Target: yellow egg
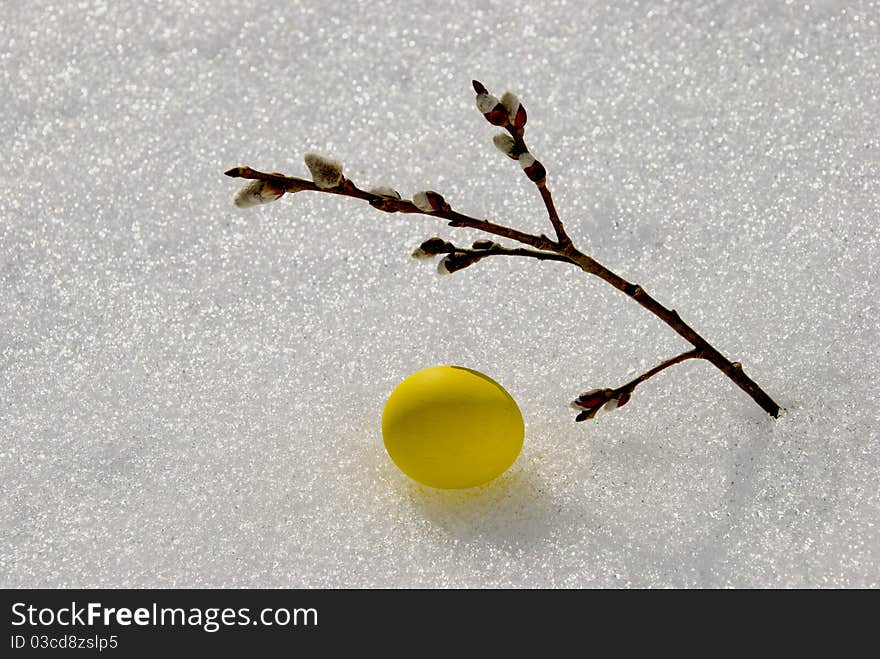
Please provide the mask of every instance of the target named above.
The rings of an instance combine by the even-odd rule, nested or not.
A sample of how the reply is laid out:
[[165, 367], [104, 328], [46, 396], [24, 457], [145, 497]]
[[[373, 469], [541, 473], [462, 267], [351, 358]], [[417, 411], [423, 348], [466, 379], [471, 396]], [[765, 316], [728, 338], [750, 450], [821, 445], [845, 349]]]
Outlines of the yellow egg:
[[456, 489], [477, 486], [496, 478], [511, 466], [521, 451], [524, 437], [524, 423], [517, 404], [504, 388], [492, 379], [474, 370], [453, 366], [436, 366], [416, 372], [401, 382], [394, 390], [387, 401], [382, 416], [382, 432], [386, 449], [390, 457], [403, 472], [420, 483], [437, 488]]

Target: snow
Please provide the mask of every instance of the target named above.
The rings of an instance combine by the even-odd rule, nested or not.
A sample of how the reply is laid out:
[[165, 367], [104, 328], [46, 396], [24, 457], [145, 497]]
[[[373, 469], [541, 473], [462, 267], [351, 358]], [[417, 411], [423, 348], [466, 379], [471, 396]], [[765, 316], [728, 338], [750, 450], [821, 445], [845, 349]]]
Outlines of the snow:
[[[878, 233], [880, 202], [880, 5], [876, 2], [495, 2], [277, 2], [4, 2], [0, 8], [0, 136], [6, 163], [0, 175], [0, 587], [618, 587], [877, 587], [880, 581]], [[583, 390], [615, 386], [688, 347], [656, 319], [603, 282], [558, 263], [494, 257], [445, 278], [408, 255], [435, 234], [465, 245], [485, 236], [423, 217], [383, 214], [356, 200], [306, 191], [245, 211], [230, 202], [239, 181], [221, 175], [236, 164], [306, 177], [303, 154], [313, 150], [339, 160], [360, 187], [391, 186], [406, 198], [423, 189], [438, 190], [455, 209], [535, 232], [551, 232], [535, 187], [491, 145], [494, 130], [474, 108], [474, 77], [496, 94], [510, 88], [528, 110], [527, 144], [546, 167], [556, 205], [577, 245], [672, 308], [766, 389], [786, 410], [774, 421], [708, 363], [684, 362], [639, 387], [628, 406], [578, 425], [567, 404]], [[380, 416], [386, 396], [408, 374], [439, 363], [475, 368], [503, 384], [519, 403], [527, 426], [523, 454], [504, 476], [483, 488], [450, 493], [419, 487], [396, 469], [381, 445]]]

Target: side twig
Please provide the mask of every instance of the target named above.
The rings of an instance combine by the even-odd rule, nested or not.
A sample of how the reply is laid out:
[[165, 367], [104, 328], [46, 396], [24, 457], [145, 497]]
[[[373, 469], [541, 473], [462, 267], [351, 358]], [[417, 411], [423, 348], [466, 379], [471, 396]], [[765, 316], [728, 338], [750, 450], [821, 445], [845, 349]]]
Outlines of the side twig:
[[630, 399], [632, 393], [638, 385], [666, 369], [689, 359], [702, 358], [702, 353], [696, 349], [681, 354], [667, 360], [618, 388], [614, 389], [607, 388], [601, 389], [595, 389], [585, 392], [572, 402], [571, 406], [580, 412], [576, 418], [578, 422], [591, 419], [602, 409], [610, 410], [624, 406]]

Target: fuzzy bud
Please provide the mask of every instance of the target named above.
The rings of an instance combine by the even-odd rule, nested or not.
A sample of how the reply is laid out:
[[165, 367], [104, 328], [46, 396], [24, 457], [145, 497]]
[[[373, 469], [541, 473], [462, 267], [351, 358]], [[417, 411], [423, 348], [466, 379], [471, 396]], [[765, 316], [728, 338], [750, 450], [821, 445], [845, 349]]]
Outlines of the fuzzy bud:
[[446, 202], [442, 195], [436, 192], [428, 190], [418, 192], [413, 195], [412, 202], [416, 207], [425, 212], [431, 212], [448, 210], [449, 206]]
[[489, 94], [487, 91], [476, 95], [476, 106], [479, 112], [485, 115], [495, 109], [496, 106], [500, 105], [499, 99], [493, 95]]
[[531, 166], [536, 162], [535, 157], [529, 152], [527, 151], [522, 154], [518, 158], [520, 166], [524, 169]]
[[498, 98], [488, 92], [485, 87], [477, 81], [473, 81], [473, 85], [477, 94], [476, 99], [476, 104], [478, 111], [482, 113], [491, 124], [499, 126], [504, 126], [508, 124], [509, 117], [509, 113]]
[[[621, 405], [615, 397], [613, 389], [590, 389], [590, 391], [586, 391], [576, 398], [571, 404], [574, 409], [583, 411], [575, 417], [575, 421], [586, 421], [593, 418], [603, 407], [607, 410], [610, 410]], [[624, 406], [629, 398], [629, 394], [621, 394], [620, 399], [626, 398], [623, 402]], [[613, 400], [614, 406], [610, 406]]]
[[274, 201], [280, 198], [285, 192], [285, 190], [269, 181], [261, 180], [251, 180], [234, 194], [233, 203], [240, 208], [245, 208]]
[[518, 160], [520, 165], [529, 179], [536, 183], [542, 183], [546, 178], [546, 171], [543, 165], [530, 153], [526, 152], [521, 155]]
[[461, 253], [451, 253], [444, 257], [438, 264], [437, 270], [439, 274], [444, 275], [453, 273], [468, 267], [480, 259], [477, 257]]
[[490, 112], [484, 113], [485, 117], [490, 124], [497, 126], [506, 126], [508, 123], [508, 117], [507, 112], [499, 102]]
[[630, 399], [630, 394], [624, 392], [615, 397], [610, 398], [605, 404], [602, 408], [607, 412], [609, 412], [624, 406]]
[[400, 200], [401, 198], [400, 194], [395, 190], [389, 187], [385, 186], [380, 186], [378, 187], [372, 188], [366, 191], [370, 194], [381, 197], [386, 197], [394, 199]]
[[493, 142], [496, 147], [509, 158], [516, 160], [520, 157], [521, 153], [517, 147], [516, 141], [508, 133], [498, 133], [493, 136]]
[[307, 153], [304, 157], [304, 161], [312, 176], [314, 182], [320, 189], [330, 189], [340, 186], [344, 180], [341, 163], [333, 159], [313, 153]]
[[511, 125], [521, 128], [526, 124], [527, 119], [527, 115], [524, 108], [515, 95], [507, 90], [499, 101], [508, 113], [508, 120]]
[[401, 199], [400, 194], [391, 188], [382, 186], [367, 190], [368, 193], [375, 196], [369, 200], [370, 205], [379, 210], [392, 213], [397, 212], [398, 208], [395, 202]]
[[489, 250], [499, 246], [498, 244], [490, 240], [482, 239], [474, 242], [472, 246], [473, 250]]
[[614, 390], [607, 389], [593, 389], [583, 393], [574, 401], [570, 405], [576, 409], [589, 409], [595, 407], [600, 407], [606, 403], [612, 396]]
[[516, 95], [509, 91], [505, 91], [500, 100], [501, 103], [508, 112], [512, 119], [515, 115], [520, 104]]
[[455, 250], [454, 246], [450, 243], [438, 237], [433, 237], [426, 240], [412, 253], [412, 257], [418, 259], [428, 259], [439, 254], [449, 253]]

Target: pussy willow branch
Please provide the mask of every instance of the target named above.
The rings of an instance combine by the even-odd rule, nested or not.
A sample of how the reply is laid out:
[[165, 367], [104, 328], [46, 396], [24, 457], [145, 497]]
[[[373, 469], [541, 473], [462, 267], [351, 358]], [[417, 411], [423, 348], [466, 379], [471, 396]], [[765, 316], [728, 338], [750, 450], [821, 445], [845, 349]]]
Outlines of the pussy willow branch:
[[[778, 404], [746, 374], [739, 362], [731, 362], [683, 320], [675, 310], [666, 308], [638, 285], [628, 281], [576, 248], [566, 231], [553, 202], [543, 165], [530, 154], [524, 138], [525, 110], [513, 95], [502, 97], [501, 101], [490, 95], [481, 83], [474, 81], [478, 108], [490, 123], [506, 129], [510, 136], [499, 135], [502, 139], [494, 143], [510, 158], [519, 161], [528, 178], [537, 186], [556, 235], [555, 241], [542, 234], [535, 235], [454, 211], [440, 196], [436, 206], [431, 202], [429, 211], [408, 200], [362, 190], [351, 181], [342, 177], [338, 164], [333, 164], [334, 178], [331, 184], [319, 187], [314, 181], [261, 172], [245, 166], [233, 168], [225, 173], [229, 176], [266, 181], [276, 188], [287, 192], [316, 191], [362, 199], [383, 212], [417, 213], [445, 219], [450, 226], [471, 228], [518, 242], [538, 250], [512, 249], [493, 244], [490, 248], [470, 250], [453, 246], [433, 253], [461, 254], [465, 261], [475, 262], [489, 256], [520, 256], [571, 263], [587, 273], [598, 277], [630, 297], [665, 323], [693, 346], [693, 350], [666, 361], [621, 388], [601, 390], [601, 396], [616, 394], [625, 396], [616, 403], [623, 405], [636, 385], [664, 369], [687, 359], [698, 358], [708, 360], [746, 393], [771, 416], [777, 417], [780, 409]], [[587, 402], [591, 405], [598, 399], [592, 394]]]

